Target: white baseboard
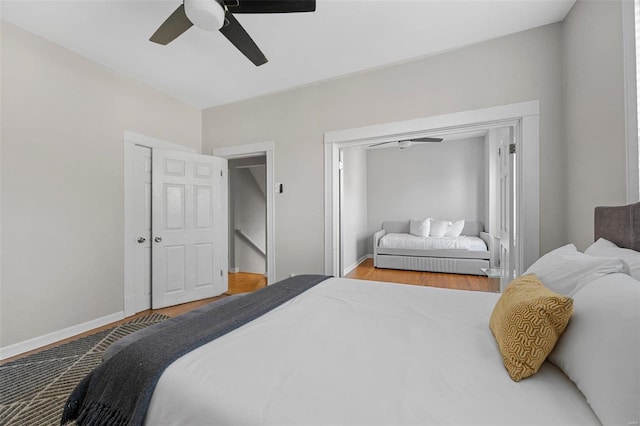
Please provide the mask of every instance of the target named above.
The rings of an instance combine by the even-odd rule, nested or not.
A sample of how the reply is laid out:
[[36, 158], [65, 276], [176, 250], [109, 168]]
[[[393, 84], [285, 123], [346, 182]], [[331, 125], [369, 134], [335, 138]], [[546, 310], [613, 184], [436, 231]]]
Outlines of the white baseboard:
[[351, 272], [353, 270], [367, 259], [369, 255], [365, 255], [359, 259], [355, 262], [347, 267], [345, 269], [343, 272], [343, 276], [345, 276]]
[[124, 318], [124, 310], [116, 313], [112, 314], [70, 327], [17, 343], [0, 348], [0, 360], [8, 358], [60, 341], [91, 330], [120, 320]]
[[368, 254], [365, 256], [369, 259], [373, 259], [374, 257], [374, 255], [372, 254]]
[[236, 273], [240, 272], [239, 269], [240, 268], [235, 267], [237, 268], [229, 268], [229, 273]]

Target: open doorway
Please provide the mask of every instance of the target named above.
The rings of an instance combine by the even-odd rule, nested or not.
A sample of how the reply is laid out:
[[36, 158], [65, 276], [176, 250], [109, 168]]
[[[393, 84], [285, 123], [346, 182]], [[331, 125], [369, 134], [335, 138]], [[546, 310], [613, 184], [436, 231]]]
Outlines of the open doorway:
[[[339, 252], [342, 276], [357, 278], [485, 291], [496, 291], [500, 289], [496, 280], [488, 280], [485, 274], [500, 265], [500, 241], [510, 242], [511, 227], [501, 226], [514, 221], [501, 218], [501, 201], [505, 206], [516, 199], [513, 195], [503, 201], [501, 190], [514, 173], [501, 173], [500, 151], [509, 156], [508, 148], [513, 139], [512, 127], [492, 128], [439, 136], [435, 140], [409, 144], [399, 144], [395, 142], [344, 147], [340, 151], [340, 237]], [[427, 218], [447, 220], [451, 222], [465, 221], [463, 236], [452, 241], [445, 241], [437, 238], [417, 239], [413, 236], [396, 234], [385, 237], [379, 234], [385, 222], [390, 230], [393, 222], [408, 225], [409, 220], [423, 220]], [[502, 252], [507, 266], [510, 253], [507, 245]], [[389, 253], [384, 249], [374, 250], [377, 243], [388, 248]], [[405, 243], [411, 247], [393, 247]], [[433, 251], [446, 243], [445, 249]], [[429, 272], [421, 274], [406, 271]], [[444, 276], [435, 273], [450, 273]]]
[[[264, 245], [255, 244], [266, 252], [266, 271], [262, 274], [266, 276], [266, 284], [276, 283], [275, 248], [275, 224], [274, 201], [274, 159], [275, 145], [272, 141], [264, 142], [244, 145], [216, 148], [212, 149], [212, 155], [226, 158], [229, 162], [237, 160], [256, 158], [261, 158], [264, 163], [264, 198], [266, 205], [266, 226], [265, 231], [266, 233]], [[234, 234], [234, 241], [236, 240], [234, 227], [229, 226], [229, 232]], [[230, 279], [238, 278], [232, 272], [228, 274]], [[250, 244], [245, 237], [243, 243]], [[258, 249], [254, 246], [252, 250]], [[250, 162], [255, 160], [246, 160]]]
[[340, 166], [339, 157], [341, 149], [355, 146], [397, 141], [415, 138], [452, 135], [458, 133], [509, 127], [513, 128], [513, 149], [517, 149], [517, 155], [512, 156], [513, 166], [513, 189], [515, 196], [513, 202], [513, 221], [520, 225], [511, 233], [515, 242], [512, 253], [513, 258], [512, 265], [516, 274], [524, 270], [538, 258], [539, 240], [539, 155], [538, 151], [539, 131], [539, 101], [531, 101], [476, 110], [466, 111], [417, 119], [325, 133], [325, 227], [326, 231], [325, 260], [325, 272], [336, 275], [342, 275], [340, 256]]
[[229, 284], [228, 294], [251, 292], [266, 286], [267, 259], [266, 244], [267, 235], [266, 162], [266, 154], [255, 156], [228, 160], [229, 176]]

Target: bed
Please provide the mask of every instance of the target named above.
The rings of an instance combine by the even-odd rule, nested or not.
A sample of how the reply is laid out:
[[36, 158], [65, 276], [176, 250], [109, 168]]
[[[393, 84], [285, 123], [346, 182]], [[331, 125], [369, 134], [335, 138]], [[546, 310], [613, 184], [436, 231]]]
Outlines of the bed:
[[[119, 349], [81, 383], [66, 404], [64, 422], [81, 416], [79, 423], [156, 425], [219, 424], [283, 425], [468, 424], [514, 425], [519, 424], [635, 424], [640, 418], [640, 372], [637, 361], [640, 354], [640, 281], [622, 272], [622, 265], [633, 266], [636, 253], [627, 253], [629, 262], [621, 262], [615, 252], [608, 261], [597, 256], [598, 270], [584, 273], [576, 280], [573, 317], [549, 358], [532, 377], [516, 382], [505, 371], [500, 352], [487, 323], [502, 295], [497, 294], [322, 277], [294, 277], [266, 288], [305, 289], [258, 316], [260, 294], [275, 301], [277, 290], [262, 290], [225, 303], [220, 307], [150, 334]], [[148, 369], [149, 360], [174, 347], [173, 341], [188, 337], [171, 335], [170, 329], [201, 320], [213, 312], [230, 312], [236, 303], [243, 303], [244, 324], [178, 356], [159, 372], [151, 388], [129, 398], [130, 384], [95, 372], [127, 367], [127, 376]], [[146, 401], [141, 417], [126, 417], [126, 412], [94, 417], [83, 416], [89, 394], [100, 395], [98, 406], [113, 408], [108, 397]], [[624, 247], [637, 247], [640, 204], [626, 208], [634, 218], [613, 234], [599, 233], [611, 215], [596, 216], [596, 236], [615, 239]], [[566, 282], [566, 276], [548, 261], [539, 267], [542, 276]], [[566, 248], [553, 255], [575, 257], [584, 272], [584, 254], [572, 254]]]
[[410, 233], [410, 221], [387, 221], [382, 224], [382, 229], [373, 234], [373, 245], [374, 267], [380, 268], [451, 273], [478, 275], [484, 275], [483, 268], [489, 268], [491, 264], [491, 255], [492, 237], [484, 231], [483, 225], [479, 222], [465, 221], [460, 235], [456, 237], [421, 237]]

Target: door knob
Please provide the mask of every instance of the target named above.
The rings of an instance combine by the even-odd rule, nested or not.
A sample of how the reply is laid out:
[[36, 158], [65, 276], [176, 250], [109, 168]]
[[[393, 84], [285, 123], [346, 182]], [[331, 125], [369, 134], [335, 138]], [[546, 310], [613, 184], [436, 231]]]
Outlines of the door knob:
[[154, 241], [158, 243], [162, 241], [162, 238], [160, 237], [155, 237]]
[[146, 238], [142, 237], [138, 237], [137, 240], [138, 243], [144, 243], [146, 240]]

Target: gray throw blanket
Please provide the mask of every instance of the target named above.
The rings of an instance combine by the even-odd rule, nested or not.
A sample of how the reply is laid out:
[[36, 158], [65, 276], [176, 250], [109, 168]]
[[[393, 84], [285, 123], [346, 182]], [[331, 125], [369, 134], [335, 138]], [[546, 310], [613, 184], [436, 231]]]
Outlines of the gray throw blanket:
[[300, 275], [279, 282], [223, 305], [211, 311], [181, 322], [139, 339], [124, 348], [97, 367], [78, 384], [65, 405], [62, 420], [63, 425], [75, 419], [78, 425], [142, 425], [155, 387], [162, 373], [171, 363], [187, 353], [255, 319], [330, 277], [319, 275]]

